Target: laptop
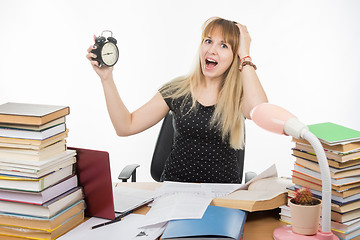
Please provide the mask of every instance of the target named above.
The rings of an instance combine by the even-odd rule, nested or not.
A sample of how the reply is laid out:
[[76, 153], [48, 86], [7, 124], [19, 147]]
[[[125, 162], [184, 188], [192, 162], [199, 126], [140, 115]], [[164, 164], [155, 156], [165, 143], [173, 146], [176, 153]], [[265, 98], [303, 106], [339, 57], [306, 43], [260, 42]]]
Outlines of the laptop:
[[72, 147], [68, 147], [68, 149], [75, 150], [77, 151], [76, 173], [78, 177], [79, 185], [82, 186], [84, 194], [84, 199], [86, 203], [85, 215], [89, 217], [96, 217], [113, 220], [116, 218], [115, 214], [114, 205], [112, 184], [110, 167], [109, 152]]

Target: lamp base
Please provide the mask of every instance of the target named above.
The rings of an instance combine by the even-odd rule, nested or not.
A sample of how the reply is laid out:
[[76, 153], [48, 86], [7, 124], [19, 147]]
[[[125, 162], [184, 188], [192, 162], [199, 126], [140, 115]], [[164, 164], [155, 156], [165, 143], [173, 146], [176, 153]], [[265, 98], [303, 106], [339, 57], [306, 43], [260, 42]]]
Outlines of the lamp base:
[[274, 239], [277, 240], [339, 240], [339, 238], [331, 232], [329, 233], [325, 233], [320, 231], [320, 230], [314, 235], [304, 235], [298, 234], [293, 232], [292, 229], [291, 225], [287, 225], [287, 226], [280, 227], [274, 230], [273, 235]]

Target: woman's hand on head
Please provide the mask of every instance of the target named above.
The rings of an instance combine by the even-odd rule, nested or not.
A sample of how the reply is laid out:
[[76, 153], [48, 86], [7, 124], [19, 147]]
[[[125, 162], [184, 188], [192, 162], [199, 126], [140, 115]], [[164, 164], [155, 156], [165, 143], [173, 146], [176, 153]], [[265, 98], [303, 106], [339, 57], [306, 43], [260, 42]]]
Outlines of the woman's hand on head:
[[250, 55], [250, 48], [251, 38], [248, 31], [246, 26], [238, 23], [235, 25], [237, 25], [240, 31], [240, 43], [239, 45], [238, 54], [240, 58], [241, 59], [245, 57]]
[[[98, 74], [102, 81], [107, 79], [112, 76], [113, 67], [99, 66], [99, 63], [96, 61], [92, 60], [92, 58], [96, 58], [96, 55], [90, 51], [94, 50], [92, 49], [96, 49], [96, 45], [92, 45], [87, 49], [87, 53], [86, 57], [90, 62], [94, 71]], [[94, 41], [96, 37], [94, 34]]]

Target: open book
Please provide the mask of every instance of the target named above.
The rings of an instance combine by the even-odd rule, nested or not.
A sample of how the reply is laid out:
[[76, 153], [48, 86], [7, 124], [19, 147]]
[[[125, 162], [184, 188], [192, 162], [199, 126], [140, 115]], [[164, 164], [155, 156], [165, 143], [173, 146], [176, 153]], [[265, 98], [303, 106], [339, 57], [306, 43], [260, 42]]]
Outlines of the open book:
[[[213, 199], [211, 205], [233, 208], [245, 210], [250, 212], [274, 209], [278, 207], [287, 203], [287, 187], [293, 186], [291, 180], [282, 178], [279, 178], [276, 176], [265, 177], [260, 174], [255, 178], [243, 187], [236, 191], [226, 196]], [[277, 174], [275, 168], [275, 175]]]

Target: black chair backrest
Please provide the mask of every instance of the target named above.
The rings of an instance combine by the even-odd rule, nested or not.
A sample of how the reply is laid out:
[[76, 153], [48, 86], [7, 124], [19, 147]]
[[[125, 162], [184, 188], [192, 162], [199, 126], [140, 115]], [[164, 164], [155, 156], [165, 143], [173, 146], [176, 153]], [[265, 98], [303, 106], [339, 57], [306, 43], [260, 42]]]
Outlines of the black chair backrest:
[[[158, 137], [155, 148], [151, 164], [151, 175], [154, 180], [159, 182], [162, 173], [167, 159], [170, 154], [172, 147], [174, 139], [174, 135], [173, 118], [172, 114], [168, 113], [165, 117], [162, 124]], [[243, 175], [244, 154], [244, 150], [237, 150], [237, 159], [238, 159], [241, 176]]]

